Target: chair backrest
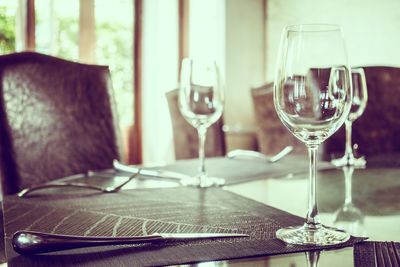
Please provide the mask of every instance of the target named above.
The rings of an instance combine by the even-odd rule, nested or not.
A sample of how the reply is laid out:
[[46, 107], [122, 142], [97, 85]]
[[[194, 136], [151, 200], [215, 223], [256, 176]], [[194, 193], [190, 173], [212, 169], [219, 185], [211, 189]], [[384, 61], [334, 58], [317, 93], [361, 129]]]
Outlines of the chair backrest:
[[276, 112], [273, 101], [273, 82], [257, 87], [251, 88], [251, 93], [254, 107], [257, 126], [257, 138], [258, 148], [262, 153], [271, 155], [276, 153], [283, 149], [286, 146], [290, 145], [294, 147], [293, 153], [300, 154], [306, 153], [306, 149], [305, 145], [290, 133], [288, 129], [283, 125]]
[[[367, 157], [380, 154], [400, 152], [400, 72], [400, 68], [396, 67], [378, 66], [363, 67], [366, 78], [368, 93], [368, 100], [366, 108], [362, 116], [353, 123], [352, 132], [352, 143], [358, 145], [358, 153]], [[332, 156], [343, 155], [345, 146], [345, 132], [344, 126], [337, 132], [323, 143], [324, 157], [330, 160]]]
[[110, 74], [108, 67], [82, 64], [32, 52], [24, 52], [0, 56], [0, 164], [4, 194], [10, 194], [15, 193], [26, 187], [70, 175], [84, 172], [112, 167], [112, 159], [120, 159], [122, 154]]
[[[175, 154], [176, 159], [198, 158], [198, 137], [197, 130], [191, 125], [190, 125], [182, 115], [179, 109], [178, 97], [179, 89], [175, 89], [166, 93], [173, 129], [173, 134]], [[222, 129], [223, 123], [222, 116], [219, 120], [208, 128], [207, 132], [205, 148], [205, 155], [208, 157], [224, 156], [226, 152], [225, 143], [225, 137]]]

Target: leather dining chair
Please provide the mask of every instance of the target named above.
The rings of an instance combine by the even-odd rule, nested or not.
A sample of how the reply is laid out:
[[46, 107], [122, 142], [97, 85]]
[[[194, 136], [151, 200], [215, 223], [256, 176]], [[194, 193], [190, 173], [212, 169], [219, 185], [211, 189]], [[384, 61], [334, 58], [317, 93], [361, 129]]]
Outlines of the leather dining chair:
[[[166, 96], [170, 113], [173, 131], [173, 135], [175, 154], [176, 160], [181, 159], [198, 158], [198, 136], [197, 131], [182, 115], [179, 109], [178, 96], [179, 90], [175, 89], [166, 93]], [[205, 152], [206, 157], [211, 157], [224, 156], [226, 152], [225, 143], [225, 137], [222, 129], [223, 123], [222, 116], [219, 120], [208, 128], [206, 137]]]
[[[363, 114], [358, 119], [354, 121], [352, 128], [352, 143], [357, 145], [357, 154], [366, 156], [368, 165], [368, 157], [389, 153], [400, 153], [400, 85], [400, 67], [378, 66], [364, 66], [363, 68], [365, 73], [368, 93], [368, 100], [366, 108]], [[325, 159], [330, 160], [333, 156], [337, 157], [343, 155], [345, 147], [345, 131], [343, 125], [336, 133], [324, 142], [323, 147]]]
[[255, 114], [257, 130], [257, 136], [258, 150], [263, 153], [271, 155], [277, 153], [290, 144], [294, 148], [292, 154], [307, 154], [305, 145], [290, 133], [288, 129], [283, 125], [276, 112], [273, 101], [273, 91], [274, 83], [271, 82], [258, 87], [251, 88], [251, 93]]
[[92, 170], [111, 168], [113, 159], [121, 159], [122, 153], [116, 113], [109, 69], [105, 66], [89, 65], [73, 62], [33, 52], [23, 52], [0, 56], [0, 164], [2, 179], [3, 194], [13, 194], [24, 188], [51, 180]]

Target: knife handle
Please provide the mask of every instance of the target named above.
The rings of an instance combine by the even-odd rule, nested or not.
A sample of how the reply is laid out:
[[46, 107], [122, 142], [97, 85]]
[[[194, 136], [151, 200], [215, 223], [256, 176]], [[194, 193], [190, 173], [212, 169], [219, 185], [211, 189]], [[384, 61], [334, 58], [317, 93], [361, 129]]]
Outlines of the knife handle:
[[113, 245], [130, 244], [152, 242], [164, 240], [162, 236], [157, 234], [145, 236], [125, 237], [97, 237], [75, 236], [52, 234], [29, 231], [21, 231], [15, 233], [12, 239], [13, 248], [17, 253], [25, 255], [52, 252], [63, 250], [87, 247]]

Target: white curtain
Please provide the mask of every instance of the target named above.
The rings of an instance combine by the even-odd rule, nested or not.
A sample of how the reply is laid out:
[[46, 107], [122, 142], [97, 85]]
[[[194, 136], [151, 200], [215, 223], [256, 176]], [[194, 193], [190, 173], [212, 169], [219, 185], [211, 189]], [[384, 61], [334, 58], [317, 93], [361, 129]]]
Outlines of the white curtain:
[[174, 160], [174, 154], [172, 134], [172, 127], [165, 93], [170, 90], [177, 88], [178, 84], [179, 56], [179, 36], [178, 32], [179, 28], [178, 0], [145, 0], [143, 3], [143, 16], [142, 45], [143, 49], [142, 62], [142, 96], [143, 160], [144, 164], [158, 162], [169, 162]]

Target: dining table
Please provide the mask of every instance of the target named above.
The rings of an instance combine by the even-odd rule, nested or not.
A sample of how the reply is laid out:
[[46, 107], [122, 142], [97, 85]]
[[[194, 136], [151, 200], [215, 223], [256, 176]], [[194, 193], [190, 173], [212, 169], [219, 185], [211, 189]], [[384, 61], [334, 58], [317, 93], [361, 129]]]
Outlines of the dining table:
[[[87, 189], [67, 188], [53, 188], [35, 191], [24, 197], [13, 195], [4, 196], [2, 204], [1, 228], [4, 241], [0, 245], [0, 266], [203, 266], [360, 266], [396, 266], [400, 251], [400, 154], [380, 154], [367, 158], [367, 164], [364, 168], [350, 166], [336, 167], [326, 161], [318, 160], [317, 196], [319, 215], [323, 224], [346, 231], [351, 234], [350, 240], [342, 244], [326, 246], [299, 245], [287, 244], [276, 238], [275, 232], [283, 227], [300, 225], [304, 223], [308, 205], [309, 169], [307, 155], [290, 154], [278, 162], [272, 163], [259, 159], [232, 159], [225, 157], [206, 158], [206, 164], [209, 175], [225, 179], [225, 186], [202, 188], [182, 186], [178, 180], [138, 175], [117, 192], [107, 193]], [[89, 236], [139, 236], [157, 233], [240, 233], [249, 237], [164, 242], [79, 248], [39, 254], [22, 255], [13, 250], [12, 237], [17, 231], [35, 231], [55, 234]], [[158, 165], [142, 165], [141, 169], [172, 171], [194, 176], [198, 169], [198, 159], [186, 159]], [[111, 170], [104, 170], [109, 176], [100, 183], [119, 183], [130, 174]], [[390, 253], [389, 261], [377, 254], [376, 249], [382, 246]]]

